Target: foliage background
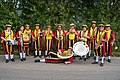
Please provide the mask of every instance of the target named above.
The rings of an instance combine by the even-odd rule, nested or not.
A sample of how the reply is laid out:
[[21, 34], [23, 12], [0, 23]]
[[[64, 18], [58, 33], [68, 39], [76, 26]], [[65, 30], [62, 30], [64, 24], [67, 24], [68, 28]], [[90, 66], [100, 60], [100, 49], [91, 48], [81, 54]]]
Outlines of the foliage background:
[[[54, 31], [56, 29], [55, 25], [58, 23], [62, 23], [64, 27], [62, 28], [64, 29], [68, 29], [70, 23], [75, 23], [76, 27], [76, 29], [81, 29], [81, 25], [83, 24], [87, 24], [90, 28], [91, 24], [92, 19], [93, 20], [96, 20], [98, 24], [101, 23], [107, 24], [107, 23], [111, 24], [111, 26], [112, 30], [116, 32], [116, 43], [119, 48], [120, 48], [120, 9], [120, 1], [118, 0], [0, 0], [0, 33], [2, 32], [5, 27], [6, 24], [9, 23], [13, 25], [13, 30], [16, 32], [21, 24], [25, 25], [26, 23], [30, 24], [32, 29], [34, 29], [34, 24], [36, 23], [40, 23], [42, 29], [46, 29], [47, 24], [48, 25], [52, 25]], [[119, 49], [116, 51], [120, 51], [120, 49]]]

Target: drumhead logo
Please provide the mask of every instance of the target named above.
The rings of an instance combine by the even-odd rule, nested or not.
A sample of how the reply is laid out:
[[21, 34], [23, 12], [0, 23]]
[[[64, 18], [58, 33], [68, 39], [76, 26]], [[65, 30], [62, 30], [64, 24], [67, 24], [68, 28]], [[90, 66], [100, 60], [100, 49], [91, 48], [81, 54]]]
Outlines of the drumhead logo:
[[83, 42], [76, 42], [73, 46], [73, 50], [76, 55], [81, 56], [87, 55], [88, 51], [89, 53], [89, 48], [87, 44]]

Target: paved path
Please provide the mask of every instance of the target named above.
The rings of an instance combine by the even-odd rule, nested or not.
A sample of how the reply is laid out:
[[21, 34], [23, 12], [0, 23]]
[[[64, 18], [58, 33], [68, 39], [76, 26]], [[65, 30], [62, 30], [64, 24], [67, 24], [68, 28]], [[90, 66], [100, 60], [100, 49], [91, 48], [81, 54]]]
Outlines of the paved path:
[[42, 63], [36, 63], [32, 62], [34, 61], [33, 57], [27, 57], [27, 61], [23, 62], [20, 61], [18, 57], [15, 57], [16, 61], [13, 63], [14, 62], [10, 62], [6, 64], [3, 56], [0, 56], [0, 80], [120, 80], [120, 57], [112, 57], [112, 63], [107, 63], [109, 62], [105, 61], [105, 65], [102, 67], [101, 67], [97, 64], [94, 65], [90, 63], [94, 60], [92, 58], [86, 61], [79, 61], [78, 58], [75, 59], [73, 63], [73, 64], [66, 65], [61, 63], [60, 64]]

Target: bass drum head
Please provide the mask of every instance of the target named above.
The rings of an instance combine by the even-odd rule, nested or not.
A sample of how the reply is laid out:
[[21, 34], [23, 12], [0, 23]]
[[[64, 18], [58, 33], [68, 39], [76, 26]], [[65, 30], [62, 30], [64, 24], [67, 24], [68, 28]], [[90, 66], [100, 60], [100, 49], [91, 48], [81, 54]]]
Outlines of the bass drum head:
[[73, 50], [76, 55], [81, 56], [87, 55], [88, 51], [89, 53], [89, 48], [87, 44], [83, 42], [76, 42], [73, 46]]

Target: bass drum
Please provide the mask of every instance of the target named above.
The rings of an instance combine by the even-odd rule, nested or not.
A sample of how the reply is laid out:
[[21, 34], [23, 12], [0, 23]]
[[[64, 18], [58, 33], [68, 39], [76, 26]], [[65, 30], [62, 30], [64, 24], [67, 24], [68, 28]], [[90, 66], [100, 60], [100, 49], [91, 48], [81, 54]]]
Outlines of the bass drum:
[[76, 55], [81, 56], [87, 55], [87, 54], [89, 51], [89, 46], [84, 42], [76, 42], [73, 46], [73, 50]]

